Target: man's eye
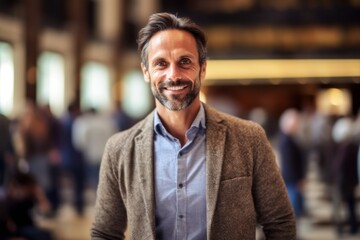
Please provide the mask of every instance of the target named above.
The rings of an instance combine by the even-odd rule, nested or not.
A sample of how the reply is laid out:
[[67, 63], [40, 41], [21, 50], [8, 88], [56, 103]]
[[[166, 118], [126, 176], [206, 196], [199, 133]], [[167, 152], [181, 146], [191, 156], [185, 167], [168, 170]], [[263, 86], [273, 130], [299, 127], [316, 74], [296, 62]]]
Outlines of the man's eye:
[[180, 65], [184, 65], [192, 63], [191, 62], [191, 60], [187, 58], [183, 58], [185, 59], [181, 59], [180, 63], [182, 64]]
[[156, 66], [163, 67], [167, 66], [167, 63], [163, 61], [158, 61], [160, 62], [157, 62]]

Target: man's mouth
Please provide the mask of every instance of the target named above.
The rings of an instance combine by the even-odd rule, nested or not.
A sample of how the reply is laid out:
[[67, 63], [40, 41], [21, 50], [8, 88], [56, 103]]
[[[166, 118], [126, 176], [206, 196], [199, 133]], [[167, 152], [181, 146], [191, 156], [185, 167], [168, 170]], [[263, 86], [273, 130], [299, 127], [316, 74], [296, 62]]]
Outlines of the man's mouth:
[[179, 80], [175, 82], [169, 81], [171, 80], [167, 80], [165, 81], [159, 85], [159, 89], [161, 89], [164, 91], [176, 92], [179, 93], [186, 89], [190, 86], [191, 86], [191, 82], [182, 80]]
[[165, 90], [173, 91], [177, 91], [185, 89], [187, 86], [185, 85], [181, 86], [174, 86], [164, 87]]

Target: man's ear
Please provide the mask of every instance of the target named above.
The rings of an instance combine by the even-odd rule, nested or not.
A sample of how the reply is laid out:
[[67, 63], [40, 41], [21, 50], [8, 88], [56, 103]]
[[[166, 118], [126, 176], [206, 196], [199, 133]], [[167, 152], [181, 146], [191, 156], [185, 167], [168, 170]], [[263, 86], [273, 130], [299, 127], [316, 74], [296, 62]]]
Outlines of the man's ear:
[[203, 61], [205, 62], [201, 65], [200, 74], [200, 79], [203, 80], [205, 79], [206, 73], [207, 61]]
[[143, 63], [141, 63], [141, 67], [144, 78], [144, 79], [146, 82], [150, 82], [150, 80], [149, 73], [146, 67]]

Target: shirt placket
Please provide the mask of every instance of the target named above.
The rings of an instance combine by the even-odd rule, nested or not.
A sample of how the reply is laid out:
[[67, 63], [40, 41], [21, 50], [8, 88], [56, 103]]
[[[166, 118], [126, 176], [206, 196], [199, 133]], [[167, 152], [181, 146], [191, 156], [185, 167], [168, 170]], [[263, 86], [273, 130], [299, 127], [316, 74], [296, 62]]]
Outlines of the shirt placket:
[[186, 191], [186, 158], [184, 154], [183, 155], [183, 150], [178, 151], [177, 160], [177, 165], [178, 163], [177, 172], [177, 215], [176, 222], [177, 236], [177, 240], [185, 240], [187, 235], [186, 222], [187, 217], [186, 212], [187, 207], [186, 204], [186, 198], [187, 200]]

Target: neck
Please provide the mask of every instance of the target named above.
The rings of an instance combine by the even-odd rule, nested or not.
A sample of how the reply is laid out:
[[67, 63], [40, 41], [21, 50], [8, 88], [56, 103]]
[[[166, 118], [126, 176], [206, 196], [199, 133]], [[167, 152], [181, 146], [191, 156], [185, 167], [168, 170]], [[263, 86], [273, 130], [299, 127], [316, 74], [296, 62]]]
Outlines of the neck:
[[157, 103], [157, 111], [162, 122], [164, 126], [171, 135], [179, 139], [182, 147], [187, 141], [186, 132], [190, 127], [192, 123], [197, 115], [200, 108], [200, 101], [195, 101], [189, 106], [183, 110], [177, 111], [173, 111], [169, 110], [163, 106], [159, 103]]

